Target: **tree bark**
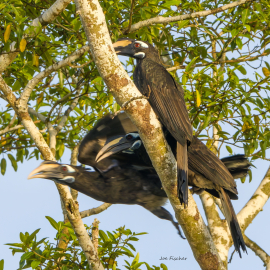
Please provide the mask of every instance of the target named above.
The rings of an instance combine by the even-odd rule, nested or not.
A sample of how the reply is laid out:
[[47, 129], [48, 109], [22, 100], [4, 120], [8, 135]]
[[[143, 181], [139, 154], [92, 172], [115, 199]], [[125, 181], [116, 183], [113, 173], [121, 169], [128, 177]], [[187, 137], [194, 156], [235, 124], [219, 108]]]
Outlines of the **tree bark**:
[[[185, 209], [181, 206], [177, 197], [176, 178], [176, 165], [174, 157], [169, 148], [162, 132], [161, 126], [149, 104], [146, 99], [136, 99], [128, 104], [126, 111], [138, 129], [147, 151], [158, 174], [162, 182], [164, 188], [175, 211], [177, 220], [182, 227], [193, 251], [195, 257], [202, 269], [226, 269], [219, 256], [208, 230], [198, 210], [195, 201], [189, 192], [189, 207]], [[103, 12], [97, 0], [75, 0], [77, 11], [81, 18], [82, 23], [88, 39], [91, 52], [100, 74], [121, 107], [126, 102], [133, 98], [140, 97], [141, 95], [123, 68], [115, 53], [111, 42]]]

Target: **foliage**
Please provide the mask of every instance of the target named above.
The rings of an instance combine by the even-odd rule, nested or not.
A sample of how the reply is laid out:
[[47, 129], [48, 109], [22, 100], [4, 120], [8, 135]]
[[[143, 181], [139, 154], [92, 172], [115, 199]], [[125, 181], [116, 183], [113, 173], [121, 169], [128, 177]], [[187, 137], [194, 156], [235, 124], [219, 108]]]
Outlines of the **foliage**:
[[[37, 235], [40, 229], [35, 230], [33, 233], [29, 234], [28, 232], [20, 233], [20, 243], [9, 243], [9, 245], [13, 255], [16, 253], [22, 253], [18, 269], [26, 269], [30, 268], [39, 270], [44, 269], [57, 269], [66, 270], [70, 269], [74, 270], [85, 269], [90, 269], [84, 254], [80, 246], [77, 238], [70, 224], [71, 223], [57, 222], [52, 218], [47, 216], [47, 218], [52, 226], [57, 231], [53, 243], [45, 237], [37, 241]], [[130, 264], [126, 259], [125, 262], [125, 267], [130, 270], [139, 270], [141, 265], [145, 265], [148, 270], [167, 270], [166, 265], [162, 264], [158, 267], [154, 266], [150, 267], [146, 262], [139, 262], [139, 253], [134, 256], [135, 248], [130, 242], [139, 240], [136, 236], [142, 235], [147, 233], [134, 233], [124, 227], [119, 227], [116, 231], [110, 232], [99, 231], [99, 241], [98, 254], [105, 269], [119, 270], [117, 261], [120, 257], [135, 257]], [[64, 238], [68, 243], [67, 248], [63, 249], [58, 247], [59, 242]], [[91, 226], [85, 226], [91, 238]], [[0, 270], [3, 270], [4, 260], [0, 260]], [[68, 228], [68, 234], [63, 231], [64, 227]]]
[[[218, 130], [219, 140], [225, 145], [229, 153], [233, 153], [231, 145], [243, 148], [244, 152], [253, 159], [261, 158], [265, 159], [265, 152], [270, 146], [269, 117], [267, 113], [270, 109], [269, 86], [270, 66], [268, 62], [262, 60], [270, 54], [269, 41], [269, 6], [267, 0], [250, 2], [213, 15], [172, 23], [151, 25], [129, 33], [130, 25], [157, 16], [167, 17], [212, 9], [231, 2], [227, 0], [216, 2], [208, 0], [198, 1], [174, 1], [144, 0], [132, 1], [134, 10], [130, 10], [130, 0], [120, 0], [114, 1], [102, 0], [101, 4], [104, 10], [110, 33], [113, 41], [123, 36], [149, 41], [157, 47], [163, 55], [170, 53], [172, 60], [172, 66], [179, 68], [171, 72], [183, 85], [186, 91], [186, 99], [194, 129], [197, 135], [204, 136], [207, 141], [211, 138], [210, 130], [214, 125]], [[32, 21], [50, 7], [54, 0], [43, 1], [3, 0], [0, 5], [0, 56], [10, 52], [10, 45], [14, 42], [19, 54], [14, 61], [3, 73], [3, 77], [18, 97], [30, 80], [40, 72], [68, 56], [86, 44], [87, 40], [74, 3], [69, 4], [63, 13], [52, 23], [34, 30]], [[46, 118], [45, 123], [32, 114], [38, 129], [43, 131], [44, 138], [49, 142], [49, 135], [46, 129], [46, 123], [50, 122], [56, 128], [74, 100], [78, 96], [78, 104], [68, 116], [67, 122], [57, 135], [56, 160], [60, 159], [66, 147], [71, 148], [78, 144], [85, 132], [90, 129], [95, 121], [107, 112], [119, 109], [101, 78], [89, 53], [85, 54], [73, 63], [49, 74], [36, 85], [30, 96], [29, 105]], [[5, 174], [8, 158], [15, 171], [19, 162], [35, 157], [39, 159], [39, 153], [29, 135], [20, 124], [10, 106], [3, 101], [3, 108], [0, 113], [1, 130], [15, 128], [9, 132], [0, 133], [0, 151], [10, 155], [3, 155], [1, 162], [1, 173]], [[128, 71], [134, 69], [134, 62], [131, 58], [126, 64]], [[261, 62], [253, 62], [259, 58]], [[78, 80], [81, 85], [78, 89]]]

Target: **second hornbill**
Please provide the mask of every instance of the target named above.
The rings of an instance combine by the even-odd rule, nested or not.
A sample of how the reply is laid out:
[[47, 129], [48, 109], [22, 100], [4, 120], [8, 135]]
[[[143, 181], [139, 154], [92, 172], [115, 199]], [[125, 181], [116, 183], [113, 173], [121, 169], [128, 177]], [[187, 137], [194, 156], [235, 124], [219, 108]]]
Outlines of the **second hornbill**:
[[187, 149], [192, 139], [193, 133], [184, 98], [184, 93], [183, 89], [174, 79], [162, 64], [158, 52], [150, 43], [123, 37], [113, 44], [116, 53], [120, 55], [132, 57], [137, 60], [137, 64], [133, 76], [134, 83], [140, 92], [149, 99], [149, 102], [154, 111], [161, 122], [167, 129], [177, 142], [176, 161], [177, 159], [177, 189], [179, 200], [186, 206], [188, 203], [188, 160]]
[[[224, 210], [224, 214], [230, 229], [235, 248], [241, 257], [240, 247], [246, 252], [246, 248], [238, 221], [230, 199], [238, 199], [236, 185], [234, 179], [244, 177], [248, 172], [250, 165], [249, 161], [242, 155], [237, 155], [225, 158], [221, 160], [211, 151], [197, 138], [193, 137], [192, 142], [188, 149], [188, 165], [189, 185], [193, 187], [193, 191], [197, 193], [203, 190], [205, 190], [214, 196], [220, 198]], [[122, 117], [126, 114], [122, 114], [112, 119], [107, 119], [106, 127], [114, 131], [113, 137], [107, 134], [107, 141], [104, 146], [99, 152], [96, 158], [98, 162], [111, 158], [115, 157], [121, 153], [125, 158], [125, 167], [136, 166], [140, 168], [154, 169], [147, 153], [141, 141], [137, 130], [130, 120], [126, 119], [122, 126], [125, 128], [126, 133], [121, 132], [117, 133], [117, 130], [113, 128], [115, 122], [119, 121], [118, 117]], [[177, 149], [177, 142], [171, 134], [165, 130], [165, 137], [175, 156]], [[83, 152], [87, 153], [86, 147]]]

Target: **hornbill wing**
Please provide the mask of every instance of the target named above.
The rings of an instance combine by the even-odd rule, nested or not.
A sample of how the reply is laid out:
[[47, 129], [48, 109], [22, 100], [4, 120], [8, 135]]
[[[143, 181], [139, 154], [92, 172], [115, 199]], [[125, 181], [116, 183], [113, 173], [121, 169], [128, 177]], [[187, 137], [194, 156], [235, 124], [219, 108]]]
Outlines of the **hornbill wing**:
[[[193, 136], [193, 140], [191, 144], [188, 149], [188, 155], [189, 169], [190, 169], [197, 174], [201, 175], [207, 179], [208, 179], [214, 184], [213, 187], [214, 189], [218, 189], [219, 186], [230, 192], [230, 197], [233, 199], [237, 199], [237, 195], [238, 193], [236, 188], [236, 184], [233, 177], [228, 170], [222, 161], [211, 151], [197, 138]], [[203, 186], [200, 188], [204, 188]]]
[[190, 123], [188, 114], [184, 98], [184, 92], [181, 86], [176, 83], [174, 79], [163, 66], [151, 60], [146, 60], [143, 64], [136, 67], [134, 74], [134, 82], [143, 95], [149, 97], [150, 103], [153, 109], [162, 123], [180, 144], [185, 145], [187, 140], [192, 141], [192, 127]]
[[188, 168], [187, 145], [187, 141], [192, 141], [192, 128], [185, 103], [183, 89], [179, 86], [177, 84], [173, 78], [162, 65], [149, 59], [136, 67], [134, 75], [134, 81], [140, 91], [149, 98], [149, 101], [153, 109], [162, 123], [177, 141], [177, 186], [178, 196], [181, 203], [188, 204]]
[[[95, 159], [97, 154], [103, 146], [109, 137], [110, 138], [120, 135], [123, 135], [127, 133], [132, 132], [137, 130], [131, 121], [125, 113], [121, 113], [114, 117], [110, 114], [109, 114], [100, 119], [83, 139], [80, 145], [78, 159], [82, 164], [86, 164], [96, 168], [96, 164], [97, 166]], [[98, 164], [100, 169], [105, 169], [112, 164], [112, 160], [106, 160]], [[119, 157], [119, 161], [120, 160], [124, 158], [125, 154], [123, 154]]]

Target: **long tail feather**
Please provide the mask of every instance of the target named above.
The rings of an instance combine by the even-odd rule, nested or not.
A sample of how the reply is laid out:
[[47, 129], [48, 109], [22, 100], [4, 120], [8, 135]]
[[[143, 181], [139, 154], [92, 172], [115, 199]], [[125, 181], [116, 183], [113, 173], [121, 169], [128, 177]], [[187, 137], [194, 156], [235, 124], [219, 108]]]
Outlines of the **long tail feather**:
[[239, 254], [240, 258], [242, 258], [240, 249], [241, 247], [243, 251], [247, 253], [246, 245], [245, 244], [240, 227], [233, 207], [230, 199], [228, 195], [222, 187], [219, 192], [220, 193], [220, 197], [222, 204], [224, 212], [225, 217], [227, 221], [233, 240], [235, 248], [235, 249]]
[[187, 146], [186, 144], [182, 146], [180, 143], [177, 143], [177, 179], [178, 185], [177, 189], [178, 193], [178, 197], [182, 205], [183, 202], [185, 206], [185, 208], [188, 204], [188, 161], [187, 150]]

